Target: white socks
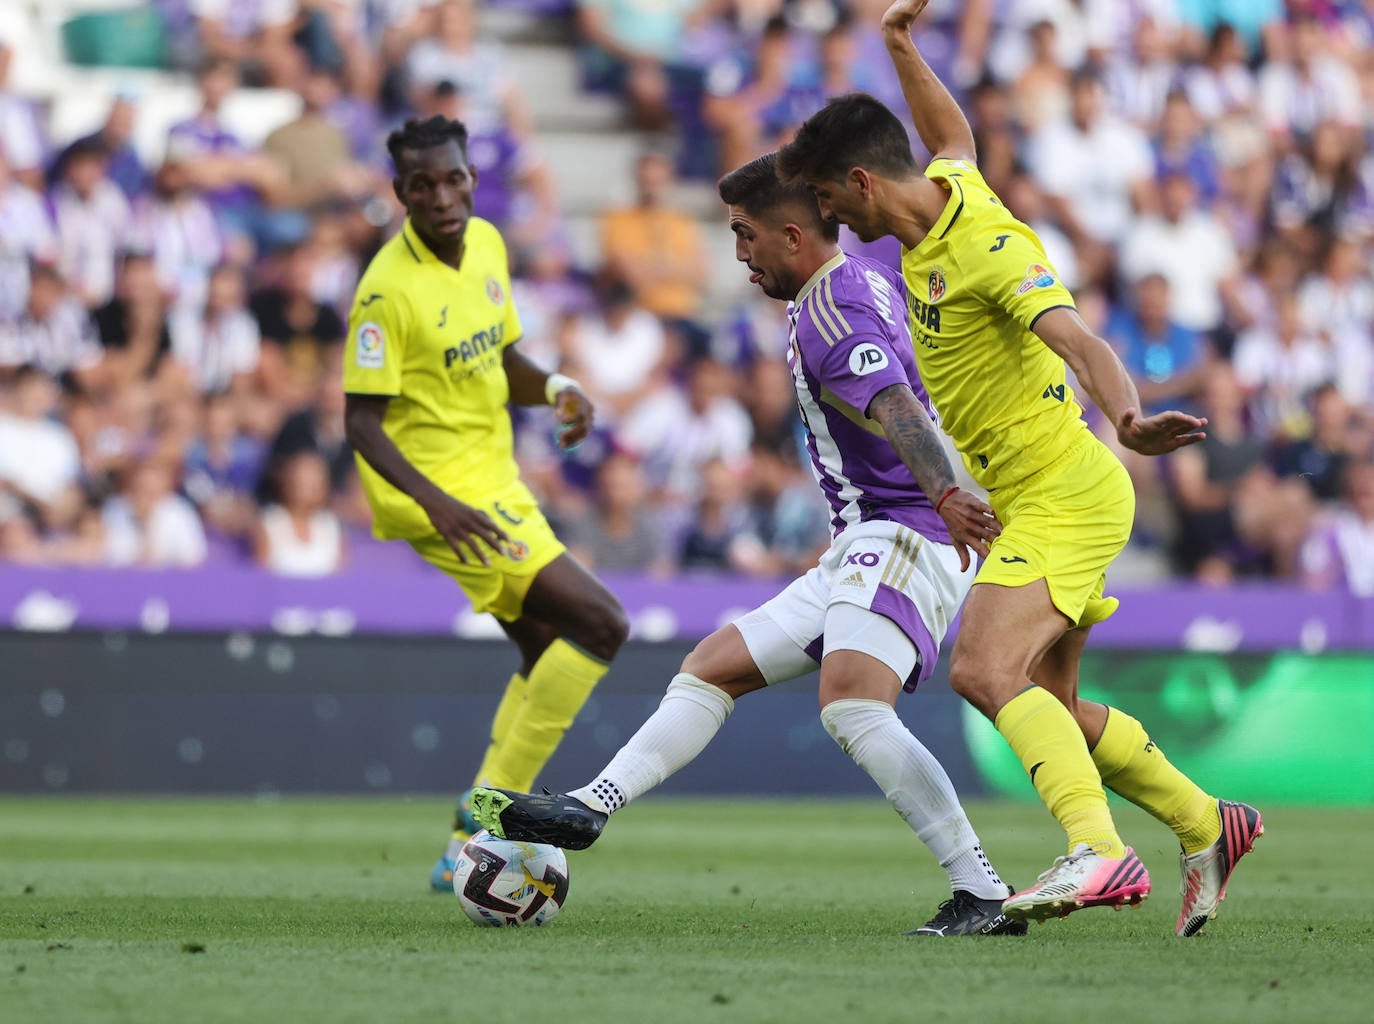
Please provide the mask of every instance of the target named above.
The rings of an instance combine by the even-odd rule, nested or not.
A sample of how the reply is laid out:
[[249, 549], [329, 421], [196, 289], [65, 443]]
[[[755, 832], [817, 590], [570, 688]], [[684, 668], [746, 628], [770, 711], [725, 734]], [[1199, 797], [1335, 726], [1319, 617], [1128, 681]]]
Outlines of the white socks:
[[931, 753], [903, 724], [890, 705], [877, 700], [852, 699], [835, 701], [821, 710], [821, 721], [843, 750], [874, 779], [895, 809], [948, 872], [953, 890], [965, 890], [982, 899], [1004, 899], [1010, 892], [984, 854], [945, 770]]
[[596, 810], [609, 814], [652, 789], [693, 760], [719, 730], [733, 709], [734, 700], [720, 689], [684, 671], [673, 678], [657, 710], [615, 756], [592, 784], [567, 794]]

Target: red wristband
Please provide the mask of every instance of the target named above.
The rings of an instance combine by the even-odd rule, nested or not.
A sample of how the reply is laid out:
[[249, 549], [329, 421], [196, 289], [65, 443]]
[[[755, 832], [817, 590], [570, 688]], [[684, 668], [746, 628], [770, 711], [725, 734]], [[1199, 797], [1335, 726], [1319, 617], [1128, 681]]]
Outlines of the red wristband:
[[944, 502], [954, 493], [961, 488], [956, 485], [948, 488], [941, 496], [935, 505], [935, 510], [938, 514]]

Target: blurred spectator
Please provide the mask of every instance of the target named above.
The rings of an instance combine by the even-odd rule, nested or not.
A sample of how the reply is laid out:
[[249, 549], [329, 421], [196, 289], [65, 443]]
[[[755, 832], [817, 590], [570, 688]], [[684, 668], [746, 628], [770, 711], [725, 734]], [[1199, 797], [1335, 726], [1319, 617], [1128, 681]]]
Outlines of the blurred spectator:
[[0, 321], [17, 317], [25, 307], [29, 286], [29, 267], [32, 262], [55, 262], [58, 253], [56, 234], [41, 194], [11, 174], [2, 149], [0, 149]]
[[105, 152], [93, 142], [72, 149], [67, 153], [61, 181], [53, 190], [51, 198], [57, 229], [60, 267], [69, 284], [89, 309], [104, 304], [112, 296], [117, 255], [130, 233], [131, 213], [128, 201], [118, 186], [107, 177]]
[[1361, 144], [1359, 138], [1338, 125], [1326, 121], [1316, 127], [1305, 150], [1288, 154], [1277, 166], [1270, 207], [1275, 225], [1283, 239], [1309, 259], [1315, 257], [1325, 236], [1350, 234], [1368, 239], [1374, 236], [1374, 187], [1361, 164]]
[[1304, 322], [1317, 325], [1317, 330], [1334, 353], [1338, 368], [1337, 383], [1347, 400], [1357, 406], [1374, 406], [1374, 283], [1363, 263], [1358, 245], [1350, 238], [1338, 238], [1329, 246], [1321, 272], [1310, 276], [1299, 290], [1299, 308]]
[[1169, 458], [1179, 517], [1176, 554], [1184, 570], [1206, 583], [1223, 586], [1241, 575], [1268, 574], [1290, 577], [1297, 571], [1297, 555], [1313, 509], [1307, 487], [1295, 481], [1278, 482], [1263, 461], [1263, 444], [1246, 430], [1243, 392], [1233, 372], [1222, 363], [1206, 376], [1202, 414], [1208, 418], [1207, 443], [1180, 449]]
[[1248, 55], [1281, 52], [1283, 40], [1282, 21], [1284, 10], [1283, 0], [1176, 0], [1180, 18], [1191, 31], [1203, 38], [1223, 24], [1234, 27]]
[[276, 468], [288, 458], [302, 451], [314, 453], [324, 460], [328, 468], [331, 488], [336, 494], [342, 492], [356, 472], [352, 449], [346, 441], [344, 430], [344, 393], [342, 383], [342, 350], [336, 348], [325, 355], [325, 362], [317, 376], [313, 399], [287, 417], [269, 446], [268, 471], [258, 494], [270, 501], [276, 497], [271, 489]]
[[254, 555], [259, 564], [278, 575], [308, 577], [328, 575], [340, 567], [344, 555], [341, 523], [329, 507], [330, 491], [327, 465], [316, 453], [301, 451], [288, 457], [277, 469], [277, 490], [281, 501], [263, 509], [260, 523], [254, 537]]
[[1237, 379], [1252, 395], [1250, 408], [1260, 432], [1295, 438], [1306, 436], [1311, 430], [1307, 402], [1312, 392], [1321, 385], [1337, 379], [1337, 364], [1332, 351], [1303, 318], [1297, 298], [1292, 292], [1276, 297], [1276, 322], [1272, 328], [1254, 328], [1242, 335], [1235, 346], [1233, 358]]
[[734, 552], [734, 567], [753, 576], [779, 576], [798, 575], [813, 567], [830, 543], [830, 513], [808, 473], [802, 469], [795, 456], [795, 449], [783, 450], [756, 441], [750, 452], [747, 495], [749, 524], [743, 535], [757, 539], [757, 545], [743, 543]]
[[824, 103], [825, 96], [816, 88], [799, 85], [795, 80], [794, 70], [796, 66], [793, 33], [786, 20], [780, 14], [767, 23], [750, 56], [753, 67], [748, 67], [743, 59], [726, 58], [713, 65], [707, 77], [703, 114], [706, 125], [717, 135], [719, 170], [726, 172], [773, 148], [773, 140], [797, 125]]
[[192, 185], [201, 189], [224, 230], [233, 235], [249, 238], [267, 248], [299, 238], [301, 231], [299, 221], [271, 216], [263, 204], [286, 188], [286, 173], [273, 158], [251, 150], [223, 124], [222, 105], [241, 84], [235, 64], [224, 60], [209, 60], [196, 76], [202, 104], [196, 116], [171, 126], [166, 149], [169, 162], [183, 163]]
[[204, 561], [207, 553], [207, 542], [200, 520], [191, 504], [175, 492], [175, 474], [162, 460], [150, 459], [135, 464], [118, 494], [104, 505], [103, 516], [107, 562], [116, 566], [135, 566], [143, 568], [192, 568]]
[[1330, 55], [1326, 32], [1317, 20], [1305, 14], [1294, 17], [1289, 33], [1288, 58], [1267, 61], [1259, 77], [1261, 112], [1269, 132], [1305, 139], [1322, 123], [1331, 122], [1350, 129], [1361, 125], [1362, 114], [1358, 81], [1350, 67]]
[[131, 200], [146, 188], [148, 181], [148, 173], [133, 142], [133, 134], [137, 112], [135, 92], [129, 87], [123, 87], [115, 94], [105, 121], [97, 130], [70, 143], [55, 159], [49, 177], [55, 182], [63, 179], [67, 162], [73, 154], [89, 149], [99, 152], [104, 157], [106, 174], [121, 190], [127, 199]]
[[1114, 310], [1102, 333], [1116, 350], [1135, 382], [1145, 413], [1152, 414], [1168, 409], [1185, 409], [1200, 394], [1209, 366], [1206, 347], [1197, 334], [1170, 317], [1170, 283], [1162, 274], [1150, 273], [1136, 281], [1132, 290], [1132, 305]]
[[299, 91], [303, 101], [302, 110], [296, 118], [270, 132], [263, 143], [263, 152], [275, 158], [285, 171], [286, 185], [274, 199], [279, 205], [299, 210], [312, 210], [334, 202], [357, 201], [367, 196], [375, 184], [374, 172], [353, 159], [350, 140], [334, 113], [342, 91], [334, 71], [315, 66], [304, 73]]
[[254, 494], [264, 459], [263, 445], [241, 429], [236, 399], [226, 394], [207, 396], [203, 409], [203, 417], [199, 435], [186, 451], [182, 490], [195, 506], [206, 526], [219, 533], [231, 536], [241, 536], [249, 532], [257, 517]]
[[792, 372], [788, 365], [774, 354], [751, 362], [747, 370], [747, 383], [742, 399], [750, 419], [753, 450], [765, 448], [786, 461], [798, 464], [802, 453], [802, 433]]
[[562, 538], [576, 557], [590, 568], [600, 571], [639, 571], [663, 575], [670, 567], [664, 548], [662, 531], [646, 509], [647, 485], [636, 461], [625, 453], [611, 452], [597, 465], [592, 505], [584, 514], [572, 517], [563, 525]]
[[698, 497], [691, 507], [687, 528], [679, 544], [678, 567], [685, 571], [717, 571], [743, 570], [760, 564], [762, 542], [748, 530], [749, 520], [748, 510], [742, 499], [743, 485], [741, 467], [713, 457], [701, 465]]
[[202, 52], [207, 59], [232, 61], [247, 79], [254, 84], [290, 87], [295, 84], [303, 62], [303, 56], [293, 44], [292, 37], [297, 27], [298, 0], [190, 0], [190, 9], [194, 16]]
[[1216, 198], [1220, 187], [1220, 172], [1216, 158], [1196, 111], [1185, 92], [1175, 89], [1167, 95], [1159, 121], [1158, 133], [1152, 144], [1155, 157], [1155, 175], [1158, 180], [1167, 181], [1171, 176], [1182, 175], [1191, 182], [1202, 205], [1208, 208]]
[[1171, 34], [1156, 19], [1146, 16], [1136, 22], [1133, 34], [1131, 59], [1116, 61], [1106, 66], [1105, 85], [1112, 98], [1112, 108], [1126, 119], [1147, 130], [1158, 122], [1164, 109], [1166, 100], [1179, 75], [1171, 49]]
[[166, 307], [152, 258], [142, 253], [128, 252], [121, 259], [113, 297], [93, 314], [111, 381], [125, 385], [153, 376], [171, 347], [166, 317]]
[[226, 242], [212, 208], [194, 181], [187, 161], [171, 153], [155, 175], [153, 189], [136, 201], [134, 216], [134, 240], [139, 249], [150, 254], [158, 286], [177, 306], [194, 306], [203, 303], [210, 273], [226, 257]]
[[1374, 598], [1374, 461], [1366, 460], [1348, 465], [1344, 474], [1344, 502], [1324, 517], [1308, 537], [1302, 549], [1303, 580], [1308, 586], [1319, 589], [1342, 589], [1359, 597]]
[[1145, 136], [1135, 127], [1104, 110], [1104, 93], [1096, 73], [1084, 71], [1075, 74], [1071, 96], [1071, 118], [1045, 127], [1029, 139], [1028, 165], [1047, 195], [1053, 213], [1075, 244], [1114, 244], [1129, 228], [1133, 207], [1145, 207], [1154, 161]]
[[1238, 258], [1231, 237], [1215, 216], [1198, 207], [1196, 187], [1187, 172], [1172, 172], [1161, 182], [1159, 214], [1141, 217], [1122, 241], [1121, 271], [1130, 283], [1148, 274], [1159, 274], [1169, 281], [1171, 318], [1190, 330], [1207, 333], [1222, 325], [1225, 299], [1236, 302]]
[[169, 325], [173, 356], [189, 375], [193, 385], [201, 394], [244, 388], [258, 370], [261, 350], [258, 325], [245, 305], [243, 272], [233, 265], [223, 264], [211, 273], [203, 308], [179, 308], [170, 315]]
[[424, 95], [444, 80], [453, 83], [465, 96], [470, 127], [484, 132], [503, 127], [524, 142], [532, 133], [532, 120], [524, 96], [504, 54], [496, 43], [479, 38], [477, 11], [474, 0], [443, 0], [436, 6], [434, 31], [415, 42], [406, 56], [406, 69], [412, 94], [411, 105], [417, 109], [424, 106]]
[[1057, 51], [1057, 28], [1052, 20], [1040, 20], [1029, 28], [1030, 55], [1026, 66], [1017, 79], [1011, 91], [1015, 108], [1015, 120], [1023, 131], [1034, 132], [1049, 124], [1067, 120], [1070, 112], [1070, 74], [1059, 59]]
[[663, 327], [658, 318], [638, 304], [630, 286], [620, 278], [608, 277], [599, 286], [599, 310], [594, 314], [578, 318], [570, 335], [571, 354], [580, 368], [581, 378], [602, 409], [611, 417], [621, 416], [644, 400], [658, 380], [656, 373], [665, 357], [667, 346]]
[[1211, 31], [1202, 60], [1190, 66], [1184, 73], [1183, 83], [1189, 98], [1200, 116], [1208, 123], [1232, 116], [1248, 114], [1254, 107], [1257, 100], [1257, 81], [1247, 62], [1245, 42], [1232, 24], [1220, 22]]
[[734, 396], [733, 380], [727, 367], [708, 357], [699, 357], [689, 366], [686, 393], [665, 389], [647, 398], [617, 426], [617, 438], [641, 458], [655, 495], [662, 501], [682, 501], [700, 490], [702, 467], [712, 461], [722, 462], [732, 473], [743, 464], [753, 435], [748, 415]]
[[75, 387], [87, 388], [95, 386], [101, 373], [102, 353], [90, 315], [76, 296], [72, 295], [59, 271], [49, 264], [36, 264], [31, 268], [27, 307], [15, 320], [0, 322], [0, 369], [26, 364], [34, 365], [56, 378], [66, 377]]
[[648, 150], [639, 157], [635, 165], [636, 203], [632, 207], [610, 210], [601, 217], [601, 248], [609, 272], [628, 282], [640, 303], [652, 313], [683, 328], [689, 343], [698, 347], [706, 342], [702, 329], [692, 322], [699, 312], [708, 273], [699, 223], [695, 218], [672, 204], [674, 169], [669, 156], [658, 150]]
[[342, 345], [346, 328], [343, 320], [331, 307], [317, 300], [313, 295], [316, 267], [313, 247], [301, 243], [279, 254], [277, 282], [253, 293], [249, 304], [261, 337], [260, 376], [268, 393], [292, 409], [306, 402], [329, 357], [329, 349]]
[[1368, 450], [1369, 434], [1360, 429], [1353, 409], [1336, 386], [1328, 384], [1319, 388], [1312, 397], [1313, 427], [1310, 436], [1280, 444], [1271, 456], [1271, 465], [1279, 476], [1298, 478], [1309, 488], [1316, 499], [1332, 501], [1339, 497], [1342, 476], [1347, 465]]
[[587, 48], [583, 58], [591, 87], [623, 95], [628, 104], [632, 126], [644, 131], [664, 131], [673, 123], [672, 95], [694, 77], [686, 52], [693, 25], [709, 12], [705, 0], [667, 0], [663, 3], [646, 4], [632, 0], [576, 0], [576, 23]]
[[58, 408], [59, 388], [51, 377], [35, 367], [23, 366], [14, 374], [12, 386], [12, 400], [7, 408], [0, 407], [0, 506], [6, 494], [19, 501], [41, 522], [63, 522], [73, 513], [79, 502], [78, 480], [80, 469], [78, 449], [70, 430], [55, 418]]
[[43, 188], [43, 165], [44, 149], [43, 136], [34, 107], [27, 99], [9, 91], [8, 80], [14, 50], [4, 40], [0, 40], [0, 159], [8, 168], [13, 179], [36, 191]]

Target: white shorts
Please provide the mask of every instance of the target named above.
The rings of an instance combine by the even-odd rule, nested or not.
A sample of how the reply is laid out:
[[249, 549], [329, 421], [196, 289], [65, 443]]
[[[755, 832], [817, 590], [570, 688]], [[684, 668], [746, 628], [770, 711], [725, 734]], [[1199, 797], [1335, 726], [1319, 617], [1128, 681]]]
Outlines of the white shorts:
[[877, 658], [897, 671], [908, 693], [933, 672], [941, 641], [973, 582], [975, 568], [960, 573], [958, 554], [951, 545], [932, 541], [906, 527], [885, 520], [860, 524], [845, 530], [813, 568], [764, 605], [734, 621], [767, 684], [781, 682], [813, 671], [827, 652], [853, 649]]

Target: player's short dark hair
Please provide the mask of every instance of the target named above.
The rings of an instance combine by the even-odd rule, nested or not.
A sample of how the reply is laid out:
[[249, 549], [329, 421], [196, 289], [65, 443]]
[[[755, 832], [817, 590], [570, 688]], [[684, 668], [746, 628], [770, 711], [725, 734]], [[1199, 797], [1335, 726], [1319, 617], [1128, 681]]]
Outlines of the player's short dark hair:
[[742, 207], [750, 216], [760, 217], [785, 206], [799, 214], [799, 222], [816, 229], [823, 239], [834, 242], [839, 238], [839, 224], [822, 219], [815, 199], [807, 188], [798, 181], [783, 182], [778, 175], [776, 153], [768, 153], [735, 169], [721, 178], [718, 183], [718, 194], [727, 205]]
[[884, 177], [906, 177], [919, 171], [906, 130], [899, 119], [877, 99], [865, 93], [853, 93], [834, 98], [802, 124], [793, 140], [782, 147], [778, 154], [779, 175], [789, 182], [806, 177], [842, 182], [852, 167], [860, 167]]
[[468, 156], [467, 149], [468, 133], [465, 123], [438, 115], [422, 120], [413, 118], [406, 120], [402, 127], [391, 132], [388, 136], [386, 144], [397, 173], [400, 173], [401, 155], [404, 151], [428, 149], [444, 145], [451, 141], [457, 143], [466, 163]]

